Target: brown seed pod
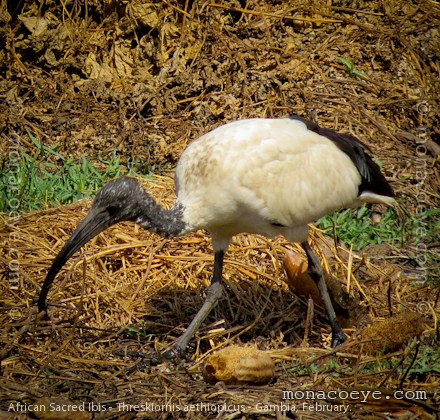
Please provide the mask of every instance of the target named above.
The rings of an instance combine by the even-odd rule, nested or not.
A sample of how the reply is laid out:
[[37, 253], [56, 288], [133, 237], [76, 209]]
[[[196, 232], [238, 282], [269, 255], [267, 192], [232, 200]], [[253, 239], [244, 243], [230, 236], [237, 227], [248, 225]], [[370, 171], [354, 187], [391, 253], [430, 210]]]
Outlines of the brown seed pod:
[[307, 299], [311, 297], [316, 305], [323, 308], [323, 304], [318, 287], [309, 275], [307, 271], [308, 266], [307, 262], [301, 254], [290, 251], [287, 251], [284, 261], [284, 266], [287, 274], [286, 281], [289, 287], [296, 295]]
[[274, 363], [270, 356], [265, 352], [252, 347], [230, 346], [210, 355], [205, 361], [202, 372], [205, 381], [212, 384], [222, 381], [226, 384], [261, 384], [269, 382], [274, 376]]
[[[315, 304], [320, 308], [324, 308], [320, 293], [316, 282], [312, 279], [307, 271], [308, 267], [307, 261], [303, 255], [292, 251], [287, 251], [284, 260], [284, 266], [286, 273], [285, 280], [290, 290], [297, 295], [306, 299], [312, 298]], [[361, 305], [358, 299], [354, 296], [349, 295], [342, 287], [340, 283], [335, 277], [325, 274], [325, 280], [338, 320], [342, 327], [350, 327], [362, 325], [369, 322], [369, 318], [367, 309]]]
[[420, 335], [423, 331], [425, 321], [421, 315], [415, 312], [406, 312], [389, 318], [382, 321], [377, 321], [370, 325], [360, 332], [357, 341], [360, 341], [353, 348], [367, 354], [374, 355], [382, 353], [384, 354], [398, 350], [404, 346], [412, 338]]

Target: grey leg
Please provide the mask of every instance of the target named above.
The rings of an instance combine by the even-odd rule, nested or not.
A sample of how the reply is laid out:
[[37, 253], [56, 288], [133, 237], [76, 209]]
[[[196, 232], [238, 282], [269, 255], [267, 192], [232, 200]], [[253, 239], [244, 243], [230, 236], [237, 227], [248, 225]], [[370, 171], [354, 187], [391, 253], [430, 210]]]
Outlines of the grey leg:
[[311, 248], [307, 241], [301, 244], [308, 258], [308, 273], [316, 283], [319, 289], [329, 320], [332, 332], [332, 348], [333, 348], [343, 343], [347, 338], [338, 322], [328, 291], [324, 278], [323, 271], [319, 260]]
[[217, 304], [223, 293], [223, 284], [222, 275], [224, 255], [226, 253], [222, 250], [215, 252], [213, 277], [212, 278], [210, 287], [208, 288], [207, 295], [205, 302], [184, 333], [180, 337], [172, 350], [164, 354], [164, 358], [171, 359], [180, 358], [184, 358], [188, 344], [211, 311]]

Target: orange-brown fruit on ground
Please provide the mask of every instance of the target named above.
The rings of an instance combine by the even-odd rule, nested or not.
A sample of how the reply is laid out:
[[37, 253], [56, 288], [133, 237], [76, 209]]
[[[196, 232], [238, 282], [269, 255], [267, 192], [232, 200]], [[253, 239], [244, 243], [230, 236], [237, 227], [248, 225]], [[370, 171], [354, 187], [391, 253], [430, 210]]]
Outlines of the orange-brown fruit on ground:
[[202, 373], [206, 382], [213, 384], [220, 382], [227, 384], [261, 384], [268, 383], [274, 376], [274, 363], [268, 353], [252, 347], [229, 346], [209, 356], [204, 363]]
[[323, 304], [318, 287], [313, 279], [309, 275], [307, 271], [308, 265], [304, 258], [299, 254], [291, 251], [287, 251], [284, 261], [284, 266], [286, 271], [287, 277], [286, 281], [292, 292], [299, 296], [307, 299], [311, 297], [316, 305], [323, 308]]
[[389, 318], [382, 321], [376, 321], [361, 331], [356, 339], [359, 343], [352, 348], [374, 356], [379, 353], [383, 354], [399, 350], [404, 345], [412, 338], [420, 335], [423, 331], [425, 321], [421, 315], [415, 312], [406, 312]]
[[[341, 285], [337, 278], [324, 274], [327, 287], [339, 322], [343, 328], [365, 325], [370, 322], [368, 311], [356, 298], [345, 291]], [[306, 299], [312, 298], [313, 301], [319, 308], [324, 309], [324, 307], [318, 287], [316, 283], [310, 276], [307, 271], [308, 265], [304, 255], [291, 251], [287, 251], [283, 262], [286, 273], [286, 282], [290, 290], [297, 295]]]

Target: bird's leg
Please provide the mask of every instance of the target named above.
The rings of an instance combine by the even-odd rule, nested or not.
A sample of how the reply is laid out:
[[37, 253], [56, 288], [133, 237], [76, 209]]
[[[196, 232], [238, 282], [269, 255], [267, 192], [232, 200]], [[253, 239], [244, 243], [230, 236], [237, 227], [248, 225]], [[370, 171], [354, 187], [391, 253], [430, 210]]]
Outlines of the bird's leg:
[[207, 291], [207, 296], [203, 305], [186, 330], [180, 337], [172, 349], [162, 354], [146, 354], [139, 352], [130, 353], [130, 356], [142, 358], [141, 362], [132, 367], [130, 371], [139, 369], [143, 369], [149, 366], [156, 365], [166, 360], [177, 362], [185, 357], [188, 344], [195, 334], [202, 323], [216, 305], [221, 297], [223, 292], [223, 284], [222, 275], [225, 250], [215, 251], [214, 270], [210, 286]]
[[217, 304], [223, 293], [223, 282], [222, 277], [224, 253], [223, 249], [215, 252], [214, 266], [214, 270], [210, 285], [207, 291], [207, 296], [203, 305], [186, 330], [177, 341], [173, 349], [167, 352], [163, 356], [164, 358], [169, 359], [184, 358], [188, 344], [211, 311]]
[[347, 338], [340, 325], [336, 317], [335, 311], [327, 289], [322, 268], [318, 258], [313, 251], [308, 242], [303, 242], [301, 244], [308, 258], [308, 273], [316, 283], [319, 289], [329, 320], [332, 332], [332, 348], [333, 348], [343, 343]]

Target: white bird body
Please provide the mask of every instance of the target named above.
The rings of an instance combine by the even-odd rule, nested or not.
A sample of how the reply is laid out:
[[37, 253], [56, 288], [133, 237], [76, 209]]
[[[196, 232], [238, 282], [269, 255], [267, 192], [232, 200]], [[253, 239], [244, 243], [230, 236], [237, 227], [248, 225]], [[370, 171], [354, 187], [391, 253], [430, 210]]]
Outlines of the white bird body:
[[165, 209], [133, 178], [121, 177], [105, 185], [97, 194], [89, 212], [55, 258], [43, 284], [38, 301], [39, 310], [46, 308], [46, 298], [54, 278], [69, 258], [90, 239], [114, 224], [123, 221], [132, 221], [147, 229], [167, 237], [180, 235], [204, 228], [212, 235], [214, 251], [214, 271], [205, 302], [167, 357], [183, 356], [190, 340], [222, 295], [223, 286], [222, 273], [225, 253], [232, 237], [241, 232], [262, 234], [271, 237], [281, 234], [293, 242], [300, 242], [308, 258], [308, 271], [317, 284], [327, 312], [332, 330], [332, 345], [336, 346], [344, 341], [346, 337], [337, 320], [319, 261], [307, 241], [309, 223], [342, 207], [352, 207], [364, 201], [390, 205], [394, 202], [393, 191], [377, 165], [365, 151], [362, 143], [354, 137], [327, 129], [301, 117], [294, 117], [277, 119], [249, 119], [226, 124], [204, 135], [192, 143], [183, 153], [176, 168], [177, 201], [170, 210]]
[[[287, 118], [277, 119], [250, 119], [233, 122], [219, 127], [197, 139], [183, 152], [176, 169], [176, 186], [179, 202], [183, 208], [183, 217], [189, 231], [206, 228], [211, 234], [215, 245], [225, 249], [231, 237], [242, 232], [262, 234], [271, 237], [281, 234], [292, 242], [304, 242], [307, 238], [307, 224], [342, 207], [351, 207], [363, 200], [358, 195], [362, 177], [352, 160], [331, 140], [309, 129], [302, 121]], [[387, 203], [390, 198], [376, 195], [375, 201]]]

